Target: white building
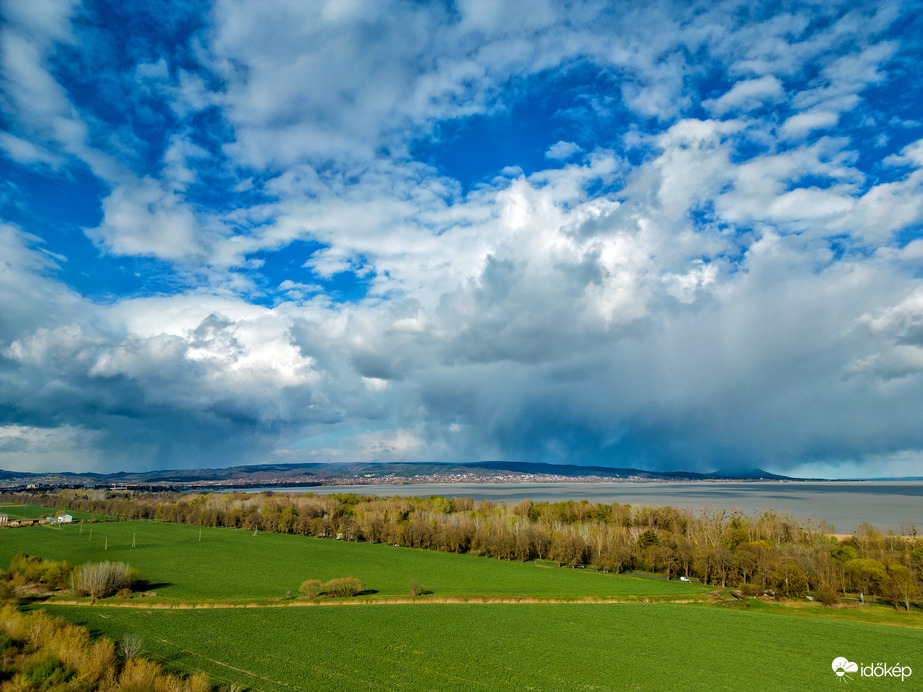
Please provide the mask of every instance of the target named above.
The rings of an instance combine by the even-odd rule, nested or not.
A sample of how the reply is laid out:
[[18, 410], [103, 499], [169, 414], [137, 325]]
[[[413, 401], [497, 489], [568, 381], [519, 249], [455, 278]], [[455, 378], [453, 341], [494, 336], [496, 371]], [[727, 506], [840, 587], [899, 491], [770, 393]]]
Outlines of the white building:
[[72, 515], [68, 514], [62, 514], [57, 517], [57, 523], [72, 523], [73, 519]]

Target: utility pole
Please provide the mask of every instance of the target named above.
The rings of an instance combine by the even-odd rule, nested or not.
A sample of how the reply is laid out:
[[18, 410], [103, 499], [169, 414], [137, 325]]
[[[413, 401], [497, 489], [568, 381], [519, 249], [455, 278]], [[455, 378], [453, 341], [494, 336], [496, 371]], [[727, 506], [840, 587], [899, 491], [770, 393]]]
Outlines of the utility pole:
[[136, 533], [133, 533], [132, 549], [136, 547]]

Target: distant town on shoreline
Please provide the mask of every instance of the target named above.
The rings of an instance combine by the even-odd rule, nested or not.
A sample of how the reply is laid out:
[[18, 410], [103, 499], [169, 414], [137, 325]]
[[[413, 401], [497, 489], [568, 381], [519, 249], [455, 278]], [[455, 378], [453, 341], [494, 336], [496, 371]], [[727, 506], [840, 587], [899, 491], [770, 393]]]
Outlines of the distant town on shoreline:
[[216, 469], [176, 469], [140, 472], [92, 473], [53, 472], [37, 473], [0, 471], [0, 488], [7, 490], [22, 490], [52, 488], [102, 488], [122, 490], [181, 489], [241, 489], [261, 487], [384, 485], [438, 483], [533, 483], [630, 482], [779, 481], [801, 482], [822, 480], [791, 477], [770, 473], [757, 468], [701, 473], [686, 471], [659, 472], [627, 468], [498, 461], [465, 463], [316, 463], [250, 465]]

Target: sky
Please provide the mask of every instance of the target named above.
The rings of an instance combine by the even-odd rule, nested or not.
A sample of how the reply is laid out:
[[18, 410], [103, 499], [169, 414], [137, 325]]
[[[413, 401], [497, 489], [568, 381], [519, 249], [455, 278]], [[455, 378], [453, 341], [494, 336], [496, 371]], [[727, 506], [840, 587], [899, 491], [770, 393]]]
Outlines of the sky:
[[301, 462], [506, 460], [696, 471], [759, 467], [778, 473], [830, 477], [921, 475], [923, 438], [923, 3], [906, 2], [632, 2], [512, 0], [379, 1], [7, 0], [0, 2], [0, 468], [17, 471], [117, 471]]

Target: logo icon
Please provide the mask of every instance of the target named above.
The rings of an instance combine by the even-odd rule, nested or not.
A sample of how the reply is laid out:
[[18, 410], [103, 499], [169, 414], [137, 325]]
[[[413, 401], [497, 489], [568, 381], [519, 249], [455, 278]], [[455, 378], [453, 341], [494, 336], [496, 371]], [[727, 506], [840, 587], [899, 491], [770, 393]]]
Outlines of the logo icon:
[[846, 673], [855, 673], [859, 671], [859, 667], [856, 663], [848, 661], [845, 657], [839, 657], [833, 660], [832, 665], [833, 670], [837, 676], [845, 682], [845, 681], [853, 679]]

